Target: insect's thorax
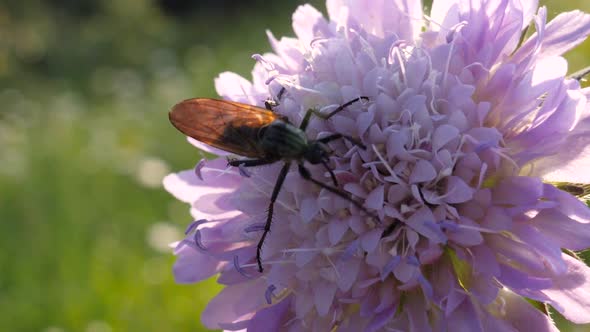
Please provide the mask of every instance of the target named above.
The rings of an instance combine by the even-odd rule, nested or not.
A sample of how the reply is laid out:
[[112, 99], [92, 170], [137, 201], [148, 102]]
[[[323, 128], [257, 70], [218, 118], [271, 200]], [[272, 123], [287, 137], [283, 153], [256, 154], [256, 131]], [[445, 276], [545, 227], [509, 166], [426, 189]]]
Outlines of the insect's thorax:
[[260, 134], [261, 147], [269, 157], [271, 156], [280, 159], [301, 159], [308, 146], [308, 141], [304, 131], [284, 121], [275, 121], [263, 129]]

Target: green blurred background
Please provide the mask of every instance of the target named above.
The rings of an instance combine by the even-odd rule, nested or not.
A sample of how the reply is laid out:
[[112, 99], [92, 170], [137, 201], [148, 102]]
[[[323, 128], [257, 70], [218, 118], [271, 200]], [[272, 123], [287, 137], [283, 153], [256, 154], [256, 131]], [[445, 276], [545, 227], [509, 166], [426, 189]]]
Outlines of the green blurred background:
[[[191, 221], [187, 206], [171, 197], [160, 185], [166, 173], [192, 167], [201, 156], [168, 124], [167, 113], [170, 106], [183, 99], [198, 96], [214, 97], [213, 78], [222, 71], [234, 71], [248, 78], [254, 62], [249, 55], [271, 51], [264, 35], [267, 28], [278, 36], [291, 35], [291, 14], [302, 1], [158, 0], [86, 1], [66, 0], [0, 0], [0, 253], [0, 331], [87, 332], [131, 331], [203, 331], [198, 319], [206, 303], [219, 289], [213, 280], [195, 285], [176, 285], [173, 280], [171, 270], [174, 259], [167, 244], [181, 238], [184, 227]], [[590, 12], [588, 1], [540, 1], [548, 6], [551, 18], [561, 11], [577, 8]], [[569, 56], [572, 72], [589, 64], [590, 47], [587, 43]], [[325, 12], [323, 1], [311, 1], [314, 6]], [[564, 330], [575, 331], [559, 321]]]

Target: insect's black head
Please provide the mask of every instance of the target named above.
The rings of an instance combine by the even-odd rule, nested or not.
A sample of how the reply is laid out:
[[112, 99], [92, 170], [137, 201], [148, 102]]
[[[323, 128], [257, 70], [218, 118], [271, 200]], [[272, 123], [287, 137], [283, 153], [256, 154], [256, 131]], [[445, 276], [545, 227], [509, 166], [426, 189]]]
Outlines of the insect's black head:
[[305, 152], [304, 157], [305, 160], [312, 164], [317, 164], [328, 161], [331, 151], [326, 144], [321, 142], [315, 141], [311, 142]]

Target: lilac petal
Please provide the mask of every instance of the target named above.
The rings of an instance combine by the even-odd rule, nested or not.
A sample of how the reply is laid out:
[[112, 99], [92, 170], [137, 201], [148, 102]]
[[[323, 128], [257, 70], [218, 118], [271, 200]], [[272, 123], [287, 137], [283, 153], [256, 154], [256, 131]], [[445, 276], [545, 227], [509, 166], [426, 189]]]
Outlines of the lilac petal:
[[240, 184], [241, 179], [238, 175], [229, 173], [224, 173], [226, 166], [226, 161], [222, 158], [207, 161], [207, 167], [202, 170], [204, 177], [203, 181], [196, 176], [193, 170], [182, 171], [182, 172], [170, 174], [164, 178], [163, 182], [165, 189], [181, 201], [188, 203], [192, 203], [203, 195], [212, 193], [227, 192], [229, 188], [234, 189]]
[[427, 226], [433, 224], [434, 216], [429, 208], [424, 207], [417, 211], [407, 220], [406, 220], [405, 224], [410, 227], [414, 230], [427, 238], [432, 241], [438, 243], [446, 243], [447, 239], [446, 235], [437, 227]]
[[477, 299], [482, 305], [487, 305], [493, 302], [497, 297], [501, 286], [497, 284], [492, 277], [478, 276], [476, 278], [472, 278], [470, 291]]
[[394, 274], [397, 280], [398, 279], [401, 283], [406, 283], [413, 279], [416, 275], [419, 270], [419, 269], [416, 265], [410, 264], [405, 261], [401, 261], [399, 265], [396, 265], [398, 266], [394, 268]]
[[455, 288], [457, 287], [455, 285], [450, 291], [446, 299], [446, 305], [444, 308], [444, 312], [445, 316], [449, 316], [464, 302], [469, 300], [464, 290]]
[[422, 182], [427, 182], [432, 180], [436, 178], [437, 173], [435, 169], [430, 162], [425, 160], [421, 159], [415, 165], [409, 178], [409, 183], [414, 184]]
[[304, 223], [308, 223], [313, 220], [313, 219], [319, 212], [320, 211], [317, 199], [315, 198], [306, 198], [301, 201], [300, 206], [300, 212], [301, 218]]
[[368, 253], [372, 253], [377, 247], [381, 238], [381, 236], [383, 232], [381, 229], [375, 229], [369, 232], [368, 232], [361, 237], [361, 245], [364, 251]]
[[217, 93], [225, 99], [255, 105], [260, 101], [254, 99], [255, 92], [252, 85], [249, 81], [237, 74], [230, 72], [222, 72], [215, 80], [215, 86]]
[[384, 187], [383, 185], [379, 185], [374, 189], [370, 192], [365, 201], [365, 207], [372, 209], [379, 210], [383, 208], [384, 198]]
[[420, 32], [421, 26], [421, 21], [413, 18], [418, 17], [423, 17], [422, 8], [419, 2], [408, 0], [384, 1], [371, 2], [370, 4], [364, 1], [355, 1], [327, 0], [326, 5], [330, 19], [338, 24], [338, 26], [348, 26], [354, 23], [366, 31], [370, 31], [379, 38], [389, 35], [394, 31], [399, 39], [409, 40], [414, 40]]
[[537, 103], [535, 99], [550, 91], [558, 90], [559, 85], [563, 83], [563, 78], [567, 71], [567, 61], [560, 57], [552, 57], [540, 59], [533, 70], [528, 71], [520, 82], [510, 90], [504, 103], [511, 105], [519, 105], [519, 111], [512, 110], [510, 114], [506, 114], [509, 108], [504, 108], [505, 112], [502, 115], [506, 117], [503, 121], [503, 130], [510, 131], [518, 131], [518, 127], [522, 125], [523, 119], [530, 117], [531, 109], [538, 107]]
[[511, 292], [502, 289], [500, 296], [506, 301], [502, 311], [505, 315], [501, 318], [512, 324], [516, 331], [529, 331], [552, 332], [559, 332], [550, 317], [536, 308], [524, 299]]
[[174, 265], [173, 270], [175, 281], [183, 284], [199, 282], [206, 279], [219, 272], [221, 265], [218, 259], [207, 254], [198, 252], [190, 247], [186, 246], [179, 250], [178, 256], [179, 256]]
[[470, 248], [473, 256], [473, 269], [479, 273], [488, 276], [498, 276], [500, 273], [500, 268], [495, 254], [489, 247], [484, 245], [474, 247]]
[[471, 332], [484, 331], [481, 320], [479, 318], [479, 310], [475, 308], [473, 302], [468, 299], [466, 299], [456, 308], [448, 318], [448, 331], [467, 332]]
[[182, 201], [187, 203], [191, 203], [202, 194], [202, 193], [195, 189], [199, 188], [196, 181], [200, 181], [196, 176], [193, 171], [181, 171], [183, 172], [169, 174], [164, 178], [163, 183], [166, 190], [174, 195], [178, 199]]
[[567, 273], [553, 278], [553, 287], [541, 291], [546, 294], [550, 300], [552, 305], [567, 319], [577, 324], [585, 324], [590, 323], [590, 268], [584, 262], [565, 254], [561, 255], [568, 268]]
[[260, 278], [249, 281], [224, 287], [219, 294], [210, 301], [201, 316], [202, 323], [209, 329], [218, 329], [222, 323], [231, 323], [236, 321], [245, 315], [254, 312], [259, 308], [267, 304], [263, 296], [267, 287], [265, 280]]
[[434, 244], [429, 244], [431, 245], [427, 248], [419, 252], [419, 261], [423, 264], [431, 264], [435, 262], [440, 258], [443, 253], [443, 249], [441, 246]]
[[316, 282], [315, 284], [313, 298], [314, 296], [314, 303], [317, 310], [319, 316], [325, 316], [329, 311], [333, 301], [335, 295], [337, 290], [337, 286], [333, 283], [329, 282]]
[[217, 193], [205, 194], [200, 197], [194, 201], [192, 205], [205, 215], [214, 216], [230, 211], [234, 209], [232, 202], [228, 198], [228, 194], [225, 192], [219, 192]]
[[459, 225], [454, 221], [450, 221], [444, 220], [438, 223], [429, 223], [429, 226], [436, 227], [440, 227], [441, 230], [449, 232], [457, 232], [459, 229]]
[[393, 317], [397, 309], [397, 305], [393, 305], [387, 308], [373, 316], [372, 320], [367, 326], [364, 331], [369, 332], [376, 332], [381, 330]]
[[330, 29], [321, 12], [320, 12], [309, 4], [304, 4], [306, 5], [299, 6], [292, 16], [293, 25], [293, 31], [303, 45], [308, 46], [316, 36], [320, 35], [327, 36], [331, 34]]
[[374, 121], [374, 115], [371, 113], [363, 113], [359, 115], [355, 124], [356, 124], [356, 131], [360, 134], [358, 135], [363, 135], [369, 128]]
[[545, 184], [544, 187], [544, 195], [547, 200], [555, 201], [559, 207], [559, 210], [570, 218], [581, 223], [585, 224], [590, 223], [590, 210], [587, 205], [579, 200], [575, 197], [563, 191], [558, 189], [552, 185]]
[[430, 300], [434, 300], [433, 297], [434, 292], [432, 284], [421, 274], [418, 277], [418, 282], [420, 283], [424, 296]]
[[[565, 272], [566, 266], [562, 259], [562, 254], [561, 247], [550, 239], [550, 237], [546, 236], [535, 228], [524, 224], [518, 224], [513, 230], [513, 232], [519, 239], [537, 252], [543, 264], [551, 269], [553, 274], [561, 274]], [[543, 210], [542, 213], [547, 210]]]
[[537, 216], [531, 220], [531, 224], [542, 232], [545, 236], [554, 241], [557, 246], [563, 248], [567, 248], [573, 250], [582, 250], [590, 247], [590, 228], [588, 224], [578, 222], [569, 218], [562, 213], [553, 209], [541, 211]]
[[227, 156], [231, 155], [231, 154], [225, 151], [211, 146], [196, 140], [190, 137], [187, 137], [187, 141], [198, 149], [202, 151], [216, 155], [220, 157]]
[[[542, 162], [547, 161], [551, 161], [546, 164], [542, 163], [538, 166], [544, 179], [556, 182], [567, 182], [590, 183], [590, 172], [580, 172], [581, 169], [590, 169], [590, 149], [588, 139], [588, 134], [585, 135], [567, 135], [568, 140], [561, 145], [566, 145], [571, 148], [560, 150], [559, 153], [543, 160]], [[585, 145], [583, 148], [574, 146], [574, 144], [579, 145], [580, 142]], [[568, 162], [564, 165], [563, 163], [564, 159]], [[574, 138], [577, 142], [573, 142]]]
[[475, 246], [481, 244], [484, 240], [481, 234], [475, 227], [480, 227], [477, 223], [472, 220], [468, 218], [461, 218], [460, 221], [461, 223], [456, 231], [451, 231], [447, 232], [448, 239], [462, 246], [467, 247]]
[[420, 267], [421, 264], [420, 263], [419, 259], [415, 256], [408, 256], [407, 255], [406, 260], [407, 263], [416, 267]]
[[438, 151], [444, 147], [447, 144], [453, 140], [457, 140], [460, 136], [460, 132], [456, 127], [449, 125], [444, 124], [436, 128], [433, 134], [432, 143], [433, 147], [433, 151]]
[[[271, 48], [275, 51], [276, 55], [282, 59], [282, 67], [283, 67], [289, 70], [298, 71], [302, 69], [301, 67], [304, 60], [300, 50], [301, 45], [297, 39], [293, 38], [289, 38], [285, 37], [278, 41], [271, 32], [267, 30], [266, 32]], [[277, 65], [275, 62], [275, 66]]]
[[[201, 251], [192, 240], [184, 239], [183, 240], [173, 243], [172, 245], [174, 249], [173, 252], [175, 255], [181, 252], [182, 249], [187, 246], [192, 248], [197, 251]], [[203, 253], [205, 253], [204, 250]]]
[[481, 223], [481, 227], [497, 231], [502, 231], [511, 229], [513, 221], [511, 217], [505, 209], [497, 207], [492, 207], [486, 210], [486, 214]]
[[357, 183], [351, 182], [346, 184], [343, 187], [344, 190], [358, 197], [364, 198], [368, 197], [364, 187]]
[[541, 52], [543, 57], [547, 57], [557, 55], [561, 55], [574, 47], [584, 41], [590, 32], [590, 15], [584, 13], [578, 10], [575, 10], [570, 12], [558, 14], [547, 26], [545, 32], [545, 38], [543, 41], [543, 47]]
[[486, 244], [498, 255], [500, 261], [503, 259], [509, 262], [512, 266], [517, 266], [522, 269], [534, 273], [544, 272], [546, 268], [538, 253], [532, 248], [526, 244], [506, 236], [502, 235], [491, 235], [486, 238]]
[[354, 255], [358, 250], [360, 246], [360, 241], [361, 240], [357, 239], [353, 241], [347, 246], [347, 247], [341, 257], [342, 260], [347, 260], [354, 256]]
[[385, 280], [386, 277], [400, 264], [401, 260], [401, 256], [397, 255], [392, 258], [384, 267], [381, 272], [381, 280]]
[[357, 259], [350, 259], [346, 260], [343, 260], [338, 263], [337, 267], [340, 277], [337, 281], [338, 287], [341, 291], [345, 292], [349, 291], [357, 280], [357, 278], [360, 268], [361, 264], [361, 260]]
[[546, 289], [552, 286], [552, 280], [547, 278], [541, 278], [533, 277], [509, 266], [504, 264], [500, 265], [501, 274], [498, 278], [499, 281], [508, 287], [514, 289], [529, 289], [533, 290]]
[[348, 224], [346, 222], [342, 221], [335, 221], [337, 220], [330, 222], [328, 226], [328, 233], [330, 244], [334, 245], [340, 241], [349, 228]]
[[256, 313], [249, 322], [247, 327], [247, 331], [280, 331], [282, 328], [282, 323], [286, 322], [286, 317], [292, 301], [292, 297], [289, 297], [276, 304], [257, 311]]
[[438, 27], [450, 27], [455, 25], [461, 22], [460, 12], [459, 11], [461, 4], [461, 0], [433, 0], [432, 5], [430, 16], [433, 22], [437, 22], [430, 28], [435, 29], [441, 29]]
[[501, 181], [493, 190], [493, 199], [496, 204], [501, 205], [505, 204], [511, 206], [525, 206], [534, 204], [541, 196], [543, 192], [543, 184], [541, 180], [537, 178], [523, 177], [511, 177]]
[[433, 331], [429, 323], [429, 317], [427, 316], [426, 305], [421, 297], [413, 296], [412, 297], [408, 297], [407, 302], [404, 306], [404, 311], [408, 317], [409, 323], [412, 328], [409, 332], [428, 332]]
[[469, 186], [460, 178], [456, 176], [449, 176], [447, 182], [447, 193], [444, 199], [447, 203], [455, 204], [460, 203], [466, 202], [472, 198], [474, 193], [474, 189]]

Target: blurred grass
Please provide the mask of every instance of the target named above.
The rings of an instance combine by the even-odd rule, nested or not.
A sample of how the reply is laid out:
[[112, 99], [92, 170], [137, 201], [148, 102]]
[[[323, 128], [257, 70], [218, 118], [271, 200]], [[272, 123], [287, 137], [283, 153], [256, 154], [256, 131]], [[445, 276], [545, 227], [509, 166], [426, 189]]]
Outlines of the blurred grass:
[[[157, 6], [157, 1], [47, 1], [22, 0], [0, 4], [0, 168], [0, 279], [0, 331], [80, 331], [97, 332], [120, 331], [200, 331], [199, 317], [207, 302], [219, 289], [214, 280], [190, 286], [174, 284], [171, 271], [174, 258], [165, 244], [179, 239], [190, 218], [187, 206], [175, 200], [160, 187], [160, 180], [167, 172], [191, 168], [200, 156], [168, 123], [166, 110], [177, 101], [194, 96], [215, 96], [212, 79], [224, 70], [235, 71], [248, 78], [254, 62], [249, 55], [269, 51], [264, 31], [270, 28], [276, 36], [291, 35], [290, 20], [298, 0], [272, 4], [261, 1], [241, 2], [238, 7], [229, 1], [202, 1], [187, 14], [171, 15]], [[551, 1], [548, 5], [551, 16], [564, 9], [581, 8], [590, 11], [589, 4]], [[588, 45], [570, 56], [573, 71], [587, 65]], [[320, 1], [312, 1], [317, 8], [324, 8]]]

